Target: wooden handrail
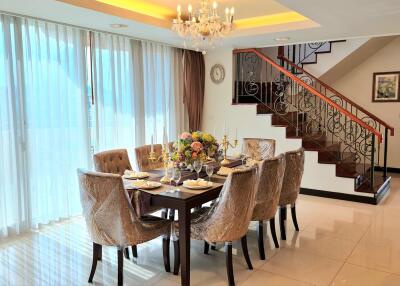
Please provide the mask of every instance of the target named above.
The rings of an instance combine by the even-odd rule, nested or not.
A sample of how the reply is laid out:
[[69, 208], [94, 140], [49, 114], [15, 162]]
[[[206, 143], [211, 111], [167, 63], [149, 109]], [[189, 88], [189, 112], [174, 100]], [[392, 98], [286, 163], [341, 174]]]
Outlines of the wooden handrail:
[[278, 56], [278, 58], [288, 63], [288, 64], [314, 79], [322, 86], [334, 93], [340, 98], [354, 106], [359, 110], [366, 114], [367, 115], [372, 119], [378, 122], [387, 128], [391, 131], [391, 136], [394, 136], [394, 127], [391, 126], [362, 107], [336, 90], [319, 79], [313, 75], [297, 65], [285, 57], [283, 56]]
[[233, 54], [244, 53], [250, 53], [250, 52], [254, 53], [259, 57], [270, 64], [282, 73], [284, 74], [316, 96], [317, 96], [331, 106], [335, 108], [343, 114], [349, 117], [353, 121], [358, 123], [359, 125], [368, 130], [372, 133], [378, 138], [379, 142], [382, 142], [382, 134], [369, 125], [364, 122], [354, 115], [347, 110], [342, 107], [325, 96], [312, 87], [305, 83], [297, 77], [287, 70], [276, 63], [271, 59], [262, 53], [253, 48], [248, 49], [239, 49], [233, 50]]

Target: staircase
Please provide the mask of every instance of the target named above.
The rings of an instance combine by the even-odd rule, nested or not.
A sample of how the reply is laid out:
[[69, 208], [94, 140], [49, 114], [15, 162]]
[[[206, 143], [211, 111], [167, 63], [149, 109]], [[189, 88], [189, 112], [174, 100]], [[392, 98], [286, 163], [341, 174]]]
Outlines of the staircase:
[[[276, 127], [284, 127], [286, 131], [286, 138], [301, 139], [302, 145], [306, 151], [313, 151], [318, 153], [318, 163], [335, 165], [335, 176], [354, 180], [354, 195], [348, 196], [318, 190], [302, 189], [303, 193], [347, 199], [376, 204], [378, 203], [390, 186], [390, 179], [387, 175], [387, 145], [389, 133], [394, 136], [394, 128], [367, 111], [306, 71], [300, 66], [285, 57], [284, 48], [279, 48], [278, 63], [256, 49], [243, 49], [234, 51], [234, 104], [252, 103], [257, 105], [257, 114], [267, 114], [271, 116], [272, 125]], [[383, 169], [383, 175], [376, 172], [377, 168]]]

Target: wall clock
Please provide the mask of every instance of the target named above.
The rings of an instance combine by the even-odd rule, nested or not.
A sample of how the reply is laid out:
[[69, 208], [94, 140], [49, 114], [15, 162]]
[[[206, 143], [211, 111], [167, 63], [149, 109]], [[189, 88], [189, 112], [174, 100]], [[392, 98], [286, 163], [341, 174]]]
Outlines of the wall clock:
[[215, 84], [219, 84], [219, 83], [223, 82], [223, 81], [225, 77], [225, 71], [224, 67], [220, 64], [216, 64], [211, 68], [210, 75], [211, 79]]

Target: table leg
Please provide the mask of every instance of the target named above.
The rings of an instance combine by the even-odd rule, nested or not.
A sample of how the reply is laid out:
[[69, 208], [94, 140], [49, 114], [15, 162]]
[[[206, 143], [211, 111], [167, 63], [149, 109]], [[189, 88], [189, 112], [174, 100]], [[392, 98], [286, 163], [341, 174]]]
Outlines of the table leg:
[[188, 210], [186, 207], [178, 210], [179, 222], [179, 244], [180, 250], [181, 272], [181, 286], [190, 286], [190, 207]]

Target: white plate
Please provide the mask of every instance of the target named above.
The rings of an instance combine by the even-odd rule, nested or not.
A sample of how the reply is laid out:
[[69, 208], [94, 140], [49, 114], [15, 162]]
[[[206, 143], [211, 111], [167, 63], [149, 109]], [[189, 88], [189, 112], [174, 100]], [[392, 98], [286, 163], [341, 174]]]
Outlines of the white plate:
[[129, 175], [123, 175], [123, 178], [132, 180], [141, 179], [147, 178], [149, 177], [149, 173], [145, 172], [139, 175], [135, 174]]
[[202, 186], [196, 185], [198, 186], [194, 185], [196, 186], [192, 185], [186, 185], [184, 181], [183, 186], [184, 187], [190, 189], [199, 190], [211, 188], [213, 185], [213, 183], [212, 182], [208, 182], [207, 186]]
[[148, 190], [155, 189], [161, 187], [162, 184], [159, 182], [148, 181], [148, 185], [137, 186], [133, 183], [129, 184], [128, 187], [129, 188], [135, 189]]

